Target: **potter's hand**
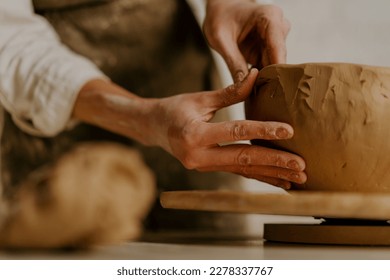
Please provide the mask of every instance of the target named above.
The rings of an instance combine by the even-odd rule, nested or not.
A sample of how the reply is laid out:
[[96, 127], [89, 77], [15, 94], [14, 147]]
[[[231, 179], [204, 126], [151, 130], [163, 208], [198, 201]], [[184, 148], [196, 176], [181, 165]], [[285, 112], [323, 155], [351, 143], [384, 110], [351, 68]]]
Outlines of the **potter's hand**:
[[273, 122], [262, 122], [245, 120], [215, 123], [209, 122], [217, 111], [222, 108], [245, 100], [249, 95], [257, 77], [258, 70], [252, 69], [246, 79], [225, 89], [213, 91], [183, 94], [160, 99], [151, 98], [147, 99], [139, 97], [116, 85], [104, 80], [92, 80], [82, 88], [76, 100], [73, 114], [75, 118], [136, 140], [146, 145], [160, 146], [181, 161], [185, 167], [202, 171], [226, 171], [267, 182], [288, 189], [292, 182], [301, 183], [306, 182], [306, 176], [304, 172], [305, 162], [299, 156], [285, 152], [248, 144], [232, 144], [219, 146], [233, 141], [259, 139], [269, 140], [286, 139], [292, 137], [293, 129], [288, 124]]
[[281, 9], [273, 5], [260, 5], [248, 0], [208, 0], [207, 7], [207, 12], [203, 28], [206, 37], [210, 45], [223, 56], [235, 81], [240, 81], [248, 72], [248, 63], [259, 69], [270, 64], [285, 63], [286, 55], [285, 39], [289, 31], [290, 26], [287, 20], [283, 16]]
[[287, 124], [275, 122], [264, 122], [244, 120], [214, 123], [210, 122], [216, 111], [222, 108], [245, 100], [249, 95], [257, 77], [258, 70], [252, 69], [247, 77], [242, 81], [221, 90], [176, 95], [168, 98], [159, 99], [155, 112], [155, 131], [160, 131], [160, 137], [154, 137], [161, 146], [182, 162], [186, 168], [202, 171], [226, 171], [267, 182], [287, 189], [291, 186], [290, 182], [303, 183], [307, 180], [304, 172], [305, 162], [296, 155], [281, 151], [248, 144], [226, 144], [233, 141], [242, 140], [262, 139], [269, 140], [287, 139], [293, 136], [293, 128]]

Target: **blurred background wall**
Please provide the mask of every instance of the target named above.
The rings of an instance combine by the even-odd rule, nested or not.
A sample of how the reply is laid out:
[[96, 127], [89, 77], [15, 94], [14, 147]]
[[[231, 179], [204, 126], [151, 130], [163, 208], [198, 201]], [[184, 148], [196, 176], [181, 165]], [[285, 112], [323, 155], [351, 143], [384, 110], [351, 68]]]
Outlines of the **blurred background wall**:
[[386, 0], [341, 0], [274, 0], [273, 2], [283, 8], [286, 17], [291, 21], [291, 30], [287, 41], [288, 51], [288, 63], [299, 63], [315, 61], [325, 61], [346, 62], [386, 66], [390, 66], [390, 1]]

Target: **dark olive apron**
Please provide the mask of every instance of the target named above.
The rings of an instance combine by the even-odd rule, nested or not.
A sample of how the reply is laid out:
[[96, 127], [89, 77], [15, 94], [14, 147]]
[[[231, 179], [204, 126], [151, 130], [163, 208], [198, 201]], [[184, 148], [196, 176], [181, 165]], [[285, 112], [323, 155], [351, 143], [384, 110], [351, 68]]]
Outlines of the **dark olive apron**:
[[[56, 30], [64, 44], [74, 51], [90, 59], [107, 75], [116, 83], [143, 97], [164, 97], [179, 93], [201, 91], [210, 89], [212, 72], [214, 71], [212, 59], [199, 28], [185, 0], [33, 0], [34, 6], [37, 13], [45, 17]], [[203, 188], [236, 187], [238, 183], [237, 178], [229, 174], [213, 173], [202, 173], [186, 170], [180, 162], [159, 148], [144, 147], [132, 141], [88, 125], [80, 125], [73, 130], [64, 132], [53, 138], [39, 138], [24, 133], [15, 126], [7, 113], [2, 141], [2, 177], [6, 195], [12, 196], [12, 188], [27, 178], [32, 171], [42, 169], [68, 150], [79, 141], [102, 140], [120, 141], [136, 147], [141, 150], [147, 163], [156, 174], [160, 190]], [[199, 214], [176, 211], [174, 213], [160, 208], [156, 202], [156, 207], [149, 219], [149, 227], [155, 228], [204, 226], [221, 226], [221, 222], [215, 222], [217, 215], [206, 215], [202, 218], [191, 218]], [[230, 227], [222, 221], [224, 227]]]

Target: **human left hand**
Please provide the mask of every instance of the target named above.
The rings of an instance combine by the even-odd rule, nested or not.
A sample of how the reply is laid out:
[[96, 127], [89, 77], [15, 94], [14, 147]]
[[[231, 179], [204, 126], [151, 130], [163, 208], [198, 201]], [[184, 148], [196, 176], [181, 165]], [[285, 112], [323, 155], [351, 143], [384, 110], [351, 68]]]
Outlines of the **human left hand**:
[[208, 0], [206, 17], [202, 28], [210, 46], [220, 53], [226, 62], [228, 67], [235, 82], [240, 81], [248, 74], [248, 63], [259, 69], [271, 64], [285, 63], [286, 59], [286, 38], [290, 28], [289, 22], [284, 18], [282, 10], [278, 7], [274, 5], [261, 5], [249, 0]]

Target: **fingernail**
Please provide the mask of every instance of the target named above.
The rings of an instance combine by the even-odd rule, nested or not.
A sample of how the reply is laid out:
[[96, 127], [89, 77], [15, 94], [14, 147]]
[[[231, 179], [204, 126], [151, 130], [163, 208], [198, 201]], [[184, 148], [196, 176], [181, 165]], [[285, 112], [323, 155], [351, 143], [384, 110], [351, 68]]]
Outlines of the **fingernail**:
[[240, 70], [235, 73], [235, 77], [234, 78], [235, 82], [242, 82], [245, 78], [246, 76], [243, 71]]
[[295, 182], [293, 183], [303, 184], [306, 180], [306, 176], [301, 173], [292, 172], [291, 174], [290, 172], [290, 181]]
[[280, 127], [276, 130], [276, 132], [275, 133], [277, 137], [277, 138], [282, 139], [288, 138], [290, 135], [289, 131], [287, 129]]
[[294, 170], [300, 170], [300, 167], [297, 161], [295, 160], [289, 160], [287, 163], [287, 167]]
[[290, 172], [290, 177], [292, 180], [296, 180], [300, 179], [300, 175], [298, 173], [292, 172], [291, 174]]

